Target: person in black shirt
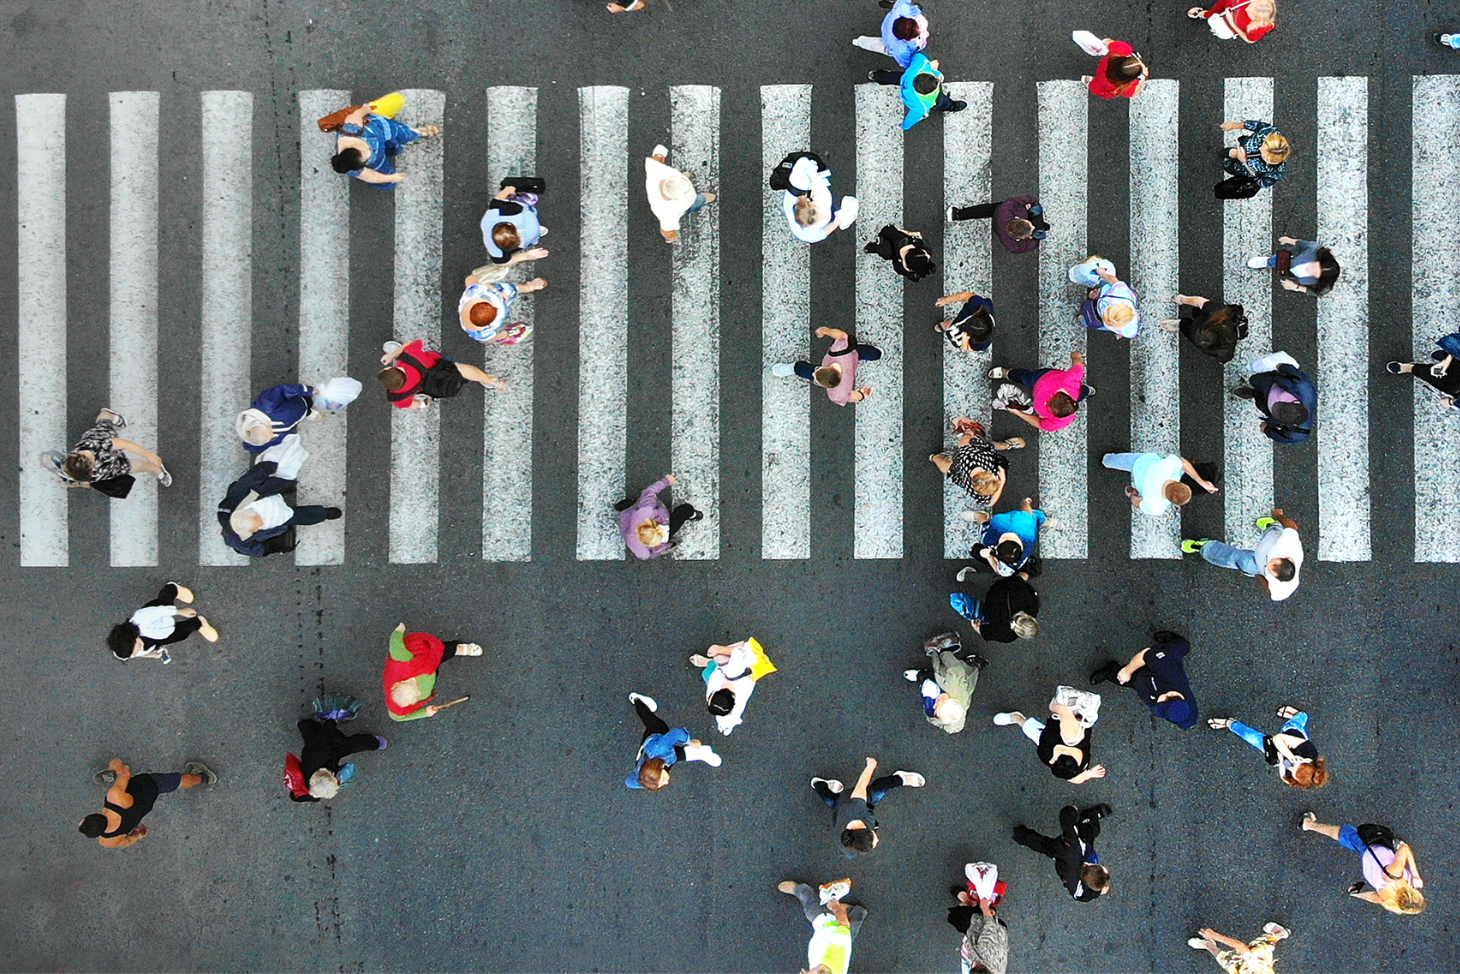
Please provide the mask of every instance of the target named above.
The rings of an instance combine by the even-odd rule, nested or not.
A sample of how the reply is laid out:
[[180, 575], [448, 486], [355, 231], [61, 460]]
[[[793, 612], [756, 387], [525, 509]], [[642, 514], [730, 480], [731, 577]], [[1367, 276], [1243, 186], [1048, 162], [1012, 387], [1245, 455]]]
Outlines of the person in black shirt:
[[107, 848], [125, 848], [148, 836], [148, 828], [141, 824], [143, 818], [151, 811], [159, 795], [215, 783], [218, 776], [202, 763], [193, 761], [185, 765], [183, 772], [166, 774], [150, 773], [133, 774], [129, 767], [119, 759], [112, 759], [108, 769], [95, 775], [96, 780], [109, 786], [104, 801], [104, 812], [86, 815], [77, 828], [85, 836], [97, 839], [100, 845]]
[[[1039, 634], [1038, 614], [1040, 606], [1039, 594], [1030, 583], [1028, 573], [1021, 572], [1012, 576], [999, 578], [990, 587], [982, 599], [978, 600], [960, 592], [950, 593], [950, 605], [968, 620], [975, 631], [987, 642], [1011, 643], [1018, 639], [1032, 639]], [[959, 570], [956, 580], [963, 582], [972, 569], [966, 568]]]
[[1160, 630], [1153, 638], [1153, 645], [1140, 651], [1122, 668], [1113, 660], [1108, 661], [1091, 673], [1090, 682], [1095, 685], [1112, 680], [1133, 690], [1148, 706], [1154, 715], [1185, 729], [1196, 726], [1198, 719], [1197, 704], [1182, 662], [1190, 650], [1189, 642], [1179, 634]]
[[[350, 755], [361, 752], [385, 749], [387, 744], [386, 738], [366, 733], [347, 735], [340, 730], [336, 718], [322, 714], [300, 720], [297, 725], [304, 745], [299, 758], [299, 780], [291, 783], [291, 801], [309, 803], [335, 797], [342, 784], [342, 760]], [[348, 781], [352, 775], [344, 775], [343, 780]], [[354, 713], [345, 712], [346, 719]], [[302, 784], [302, 790], [292, 786]]]
[[845, 792], [843, 783], [839, 780], [816, 777], [811, 778], [811, 787], [826, 805], [833, 809], [833, 823], [838, 832], [838, 840], [843, 855], [848, 858], [872, 851], [878, 843], [878, 823], [874, 813], [875, 807], [894, 789], [900, 787], [918, 788], [925, 784], [924, 776], [915, 772], [901, 771], [873, 779], [878, 762], [869, 756], [862, 773], [848, 796]]
[[1176, 304], [1190, 310], [1178, 319], [1166, 319], [1160, 322], [1162, 329], [1173, 332], [1178, 331], [1200, 351], [1225, 365], [1234, 358], [1237, 344], [1248, 336], [1249, 322], [1242, 306], [1213, 300], [1204, 297], [1176, 294], [1173, 300]]
[[898, 274], [910, 281], [917, 282], [936, 271], [936, 264], [920, 232], [907, 230], [890, 224], [881, 228], [877, 238], [864, 246], [864, 251], [890, 261]]
[[1067, 805], [1058, 813], [1062, 832], [1057, 838], [1047, 837], [1020, 824], [1013, 828], [1013, 838], [1015, 842], [1054, 860], [1056, 871], [1071, 896], [1082, 902], [1094, 900], [1110, 891], [1110, 870], [1101, 863], [1093, 845], [1100, 832], [1100, 820], [1112, 814], [1111, 806], [1101, 803], [1082, 810], [1076, 805]]

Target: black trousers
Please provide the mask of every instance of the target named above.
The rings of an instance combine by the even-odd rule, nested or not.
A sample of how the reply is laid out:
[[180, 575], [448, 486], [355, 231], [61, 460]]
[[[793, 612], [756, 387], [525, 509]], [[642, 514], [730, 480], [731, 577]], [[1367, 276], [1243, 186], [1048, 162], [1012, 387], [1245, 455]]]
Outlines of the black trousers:
[[994, 217], [1002, 201], [988, 203], [964, 207], [953, 207], [952, 218], [955, 222], [975, 219], [988, 219]]
[[[173, 633], [163, 639], [155, 640], [142, 636], [144, 647], [149, 650], [155, 647], [181, 642], [200, 629], [202, 625], [201, 619], [196, 617], [176, 619]], [[155, 599], [146, 603], [143, 607], [172, 606], [176, 602], [178, 587], [170, 582], [162, 588]]]
[[669, 726], [659, 715], [640, 700], [634, 700], [635, 711], [645, 729], [641, 738], [641, 743], [649, 737], [656, 734], [667, 734], [670, 730]]

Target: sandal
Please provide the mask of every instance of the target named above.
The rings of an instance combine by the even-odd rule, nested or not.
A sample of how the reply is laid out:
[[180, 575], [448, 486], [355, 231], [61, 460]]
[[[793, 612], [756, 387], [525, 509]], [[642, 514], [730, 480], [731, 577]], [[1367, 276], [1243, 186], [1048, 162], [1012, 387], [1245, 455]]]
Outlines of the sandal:
[[1230, 729], [1231, 718], [1217, 718], [1208, 718], [1207, 723], [1210, 728], [1219, 730]]
[[1192, 19], [1202, 19], [1202, 15], [1206, 12], [1204, 8], [1198, 7], [1192, 7], [1187, 12], [1187, 16]]
[[1018, 450], [1026, 447], [1028, 442], [1022, 437], [1015, 436], [1009, 437], [1002, 441], [1002, 445], [1005, 450]]
[[517, 345], [531, 335], [534, 327], [524, 322], [519, 321], [504, 329], [501, 336], [493, 344], [505, 346]]

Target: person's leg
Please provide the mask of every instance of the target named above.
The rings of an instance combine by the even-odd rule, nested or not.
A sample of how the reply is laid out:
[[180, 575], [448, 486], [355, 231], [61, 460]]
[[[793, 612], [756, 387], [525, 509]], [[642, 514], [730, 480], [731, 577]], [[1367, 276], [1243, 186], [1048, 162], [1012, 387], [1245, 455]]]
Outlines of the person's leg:
[[194, 633], [200, 630], [204, 624], [204, 618], [200, 615], [189, 618], [181, 618], [176, 620], [173, 633], [163, 639], [154, 641], [156, 645], [168, 645], [180, 642], [186, 639]]
[[693, 214], [699, 211], [709, 202], [708, 198], [705, 194], [697, 192], [695, 201], [691, 205], [686, 211], [686, 215]]
[[419, 140], [422, 136], [420, 132], [405, 124], [394, 119], [388, 119], [381, 116], [388, 129], [387, 140], [389, 153], [398, 152], [400, 148]]
[[868, 75], [869, 79], [879, 84], [894, 86], [900, 85], [902, 76], [902, 72], [898, 70], [886, 70], [881, 69], [871, 71]]
[[851, 937], [854, 941], [869, 912], [864, 906], [858, 905], [854, 905], [847, 908], [848, 921]]
[[1265, 754], [1264, 735], [1259, 731], [1234, 719], [1228, 724], [1228, 729], [1261, 753]]
[[171, 793], [180, 789], [187, 790], [202, 784], [204, 779], [201, 775], [185, 773], [150, 773], [146, 776], [151, 778], [157, 787], [159, 794]]
[[629, 510], [636, 502], [637, 498], [633, 497], [628, 497], [612, 505], [614, 510], [619, 513]]
[[952, 221], [963, 221], [975, 219], [988, 219], [994, 217], [1002, 201], [997, 201], [964, 207], [952, 207]]
[[818, 891], [807, 883], [797, 883], [794, 893], [802, 908], [807, 921], [813, 923], [823, 914], [829, 911], [820, 903]]
[[649, 708], [642, 700], [634, 700], [635, 711], [645, 729], [644, 736], [646, 738], [655, 734], [667, 734], [670, 729], [666, 722], [654, 711]]
[[1036, 370], [1018, 369], [1008, 369], [1006, 376], [1007, 380], [1016, 384], [1032, 390], [1037, 381], [1050, 370], [1041, 368]]
[[1022, 825], [1016, 825], [1012, 837], [1016, 843], [1049, 858], [1057, 858], [1061, 849], [1061, 844], [1058, 839], [1045, 836]]
[[1260, 567], [1256, 564], [1254, 551], [1240, 549], [1221, 541], [1209, 541], [1199, 551], [1204, 560], [1216, 566], [1240, 571], [1250, 576], [1255, 576], [1261, 573]]
[[330, 508], [318, 505], [302, 505], [294, 508], [294, 513], [291, 523], [297, 526], [305, 526], [320, 523], [329, 519]]
[[815, 367], [812, 363], [804, 361], [797, 361], [793, 367], [794, 375], [800, 378], [810, 381], [814, 378]]
[[1137, 453], [1108, 453], [1103, 456], [1102, 465], [1107, 468], [1116, 470], [1129, 471], [1133, 470], [1134, 462], [1142, 455]]
[[146, 603], [144, 607], [168, 606], [172, 605], [177, 601], [178, 589], [175, 583], [167, 583], [159, 592], [156, 598]]
[[869, 784], [867, 802], [869, 806], [874, 806], [881, 802], [890, 791], [903, 785], [902, 779], [896, 774], [879, 776]]
[[671, 537], [677, 534], [684, 524], [691, 520], [699, 520], [701, 515], [691, 504], [685, 503], [676, 506], [671, 513], [669, 527], [669, 533]]
[[817, 780], [812, 783], [812, 788], [821, 800], [829, 807], [835, 808], [838, 798], [838, 793], [833, 791], [824, 780]]
[[887, 55], [889, 53], [879, 36], [871, 36], [863, 35], [853, 39], [853, 45], [870, 52]]
[[1306, 727], [1310, 716], [1305, 712], [1301, 711], [1286, 721], [1281, 731], [1286, 731], [1295, 730], [1307, 737]]
[[1020, 728], [1022, 733], [1029, 739], [1037, 744], [1045, 728], [1045, 723], [1035, 719], [1026, 717], [1023, 721]]
[[965, 106], [964, 103], [956, 101], [949, 96], [945, 89], [940, 89], [938, 96], [932, 110], [945, 112], [950, 111], [956, 111]]
[[869, 344], [856, 343], [855, 348], [861, 362], [867, 362], [879, 360], [883, 354], [882, 350], [876, 346]]
[[336, 754], [336, 759], [357, 753], [381, 749], [381, 739], [375, 735], [361, 733], [347, 736], [344, 740], [341, 748]]

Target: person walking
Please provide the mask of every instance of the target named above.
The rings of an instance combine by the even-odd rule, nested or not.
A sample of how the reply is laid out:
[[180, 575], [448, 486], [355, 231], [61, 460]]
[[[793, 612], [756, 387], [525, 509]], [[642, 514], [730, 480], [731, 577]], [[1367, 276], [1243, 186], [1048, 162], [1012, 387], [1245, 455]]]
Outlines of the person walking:
[[991, 515], [986, 511], [964, 511], [964, 518], [983, 525], [980, 541], [970, 549], [976, 571], [990, 570], [1001, 576], [1011, 576], [1022, 570], [1030, 576], [1038, 573], [1038, 563], [1035, 558], [1040, 528], [1048, 522], [1047, 514], [1032, 507], [1032, 499], [1026, 497], [1018, 509]]
[[780, 882], [776, 887], [778, 891], [796, 897], [812, 929], [812, 935], [807, 949], [808, 967], [802, 974], [847, 974], [855, 937], [869, 912], [861, 905], [845, 906], [842, 901], [850, 891], [853, 881], [849, 878], [820, 886], [819, 891], [804, 883], [788, 880]]
[[287, 754], [285, 779], [292, 802], [311, 803], [334, 798], [342, 786], [353, 779], [355, 771], [354, 763], [342, 764], [344, 758], [357, 753], [386, 749], [388, 743], [384, 737], [364, 733], [347, 735], [339, 729], [339, 723], [355, 719], [362, 704], [346, 694], [330, 694], [313, 701], [313, 715], [299, 721], [296, 725], [304, 742], [300, 756]]
[[1249, 322], [1243, 306], [1196, 296], [1188, 296], [1177, 293], [1172, 300], [1182, 310], [1179, 318], [1162, 320], [1159, 327], [1170, 332], [1178, 331], [1198, 350], [1223, 364], [1230, 362], [1235, 356], [1237, 344], [1249, 335]]
[[863, 770], [849, 795], [840, 780], [817, 777], [811, 778], [811, 787], [826, 806], [832, 809], [834, 827], [838, 834], [838, 843], [843, 856], [853, 858], [860, 854], [870, 853], [880, 841], [875, 807], [898, 787], [919, 788], [925, 786], [925, 778], [919, 773], [900, 770], [892, 774], [874, 778], [878, 761], [868, 756]]
[[[128, 496], [135, 482], [134, 472], [154, 474], [162, 487], [170, 486], [173, 481], [160, 456], [134, 442], [117, 435], [128, 424], [123, 416], [110, 408], [104, 408], [98, 414], [93, 426], [84, 432], [68, 454], [53, 451], [43, 454], [43, 458], [54, 466], [62, 480], [69, 487], [91, 488], [109, 497], [122, 500]], [[128, 454], [138, 457], [134, 462]]]
[[825, 240], [831, 233], [851, 226], [857, 218], [859, 207], [856, 197], [845, 196], [838, 204], [832, 195], [830, 185], [832, 172], [817, 154], [807, 151], [789, 153], [771, 173], [767, 183], [772, 190], [782, 192], [783, 209], [793, 235], [804, 242], [813, 243]]
[[1196, 936], [1188, 939], [1187, 944], [1194, 949], [1208, 951], [1227, 974], [1274, 974], [1274, 945], [1291, 935], [1288, 929], [1274, 922], [1267, 922], [1263, 928], [1263, 936], [1246, 943], [1221, 934], [1210, 928], [1202, 928]]
[[1105, 100], [1117, 98], [1133, 98], [1140, 90], [1143, 82], [1149, 75], [1149, 68], [1132, 46], [1127, 42], [1105, 38], [1092, 53], [1100, 57], [1094, 76], [1082, 76], [1081, 83], [1087, 85], [1091, 93]]
[[1089, 678], [1092, 685], [1113, 681], [1132, 690], [1150, 709], [1153, 715], [1170, 722], [1184, 730], [1197, 726], [1198, 706], [1184, 667], [1184, 661], [1190, 650], [1188, 639], [1174, 632], [1162, 630], [1154, 633], [1152, 645], [1140, 650], [1123, 666], [1110, 659], [1092, 672]]
[[1232, 390], [1233, 397], [1251, 400], [1264, 419], [1259, 426], [1269, 439], [1279, 443], [1302, 443], [1312, 436], [1317, 424], [1317, 397], [1316, 386], [1291, 355], [1282, 350], [1254, 360], [1247, 365], [1249, 376], [1245, 383]]
[[1049, 223], [1045, 220], [1043, 207], [1035, 196], [1018, 196], [1001, 201], [967, 206], [948, 206], [947, 215], [950, 222], [957, 222], [978, 219], [990, 219], [995, 237], [1009, 252], [1019, 254], [1035, 251], [1050, 229]]
[[332, 167], [337, 174], [352, 176], [381, 190], [391, 190], [407, 177], [395, 170], [394, 157], [405, 147], [423, 138], [438, 137], [442, 131], [439, 125], [426, 125], [416, 129], [395, 120], [393, 116], [405, 103], [400, 97], [388, 114], [371, 110], [369, 105], [359, 106], [350, 113], [339, 127], [336, 144], [336, 153], [331, 160]]
[[1330, 776], [1326, 758], [1320, 755], [1307, 730], [1308, 714], [1290, 706], [1282, 706], [1276, 713], [1286, 722], [1276, 735], [1266, 735], [1232, 718], [1223, 717], [1207, 719], [1208, 726], [1217, 730], [1229, 730], [1262, 754], [1266, 763], [1275, 768], [1281, 781], [1287, 785], [1303, 789], [1319, 788], [1327, 784]]
[[628, 498], [615, 504], [615, 509], [619, 514], [620, 533], [626, 546], [639, 560], [648, 560], [666, 554], [678, 544], [675, 537], [686, 523], [701, 520], [704, 514], [687, 503], [676, 505], [672, 513], [658, 496], [679, 482], [674, 475], [670, 474], [644, 489], [636, 500]]
[[718, 768], [723, 760], [711, 747], [691, 738], [685, 728], [670, 729], [667, 723], [657, 714], [658, 704], [652, 697], [637, 693], [629, 693], [628, 698], [644, 728], [636, 760], [635, 770], [624, 780], [627, 789], [657, 791], [668, 785], [670, 777], [669, 768], [679, 761], [699, 761]]
[[489, 374], [474, 366], [457, 362], [425, 347], [423, 340], [417, 339], [406, 345], [394, 340], [384, 343], [381, 364], [385, 367], [376, 376], [386, 391], [387, 399], [398, 409], [415, 409], [428, 407], [436, 400], [456, 397], [467, 383], [477, 383], [484, 388], [500, 390], [507, 388], [506, 381]]
[[383, 673], [383, 690], [390, 719], [397, 721], [417, 720], [431, 717], [455, 703], [433, 704], [440, 667], [448, 660], [460, 657], [481, 657], [484, 649], [477, 643], [442, 640], [431, 634], [423, 632], [407, 632], [403, 621], [392, 631]]
[[[128, 621], [114, 625], [108, 633], [107, 645], [115, 657], [125, 662], [131, 659], [160, 659], [164, 664], [172, 661], [165, 646], [180, 642], [196, 632], [209, 643], [217, 643], [221, 634], [192, 605], [196, 597], [191, 589], [170, 581], [159, 592], [157, 596], [131, 615]], [[177, 608], [175, 602], [183, 602], [184, 608]]]
[[888, 10], [881, 23], [880, 36], [859, 36], [853, 39], [853, 45], [868, 51], [892, 57], [901, 68], [907, 68], [913, 56], [926, 48], [929, 38], [929, 23], [920, 6], [910, 0], [881, 0], [880, 5]]
[[1437, 350], [1431, 353], [1431, 362], [1390, 361], [1386, 365], [1386, 372], [1393, 375], [1411, 375], [1435, 389], [1441, 394], [1438, 401], [1443, 408], [1456, 408], [1456, 404], [1460, 399], [1460, 369], [1454, 369], [1456, 355], [1460, 353], [1460, 331], [1445, 336], [1437, 341]]
[[706, 205], [716, 201], [717, 195], [713, 193], [699, 193], [688, 174], [667, 165], [669, 149], [661, 144], [655, 146], [651, 155], [645, 158], [646, 192], [651, 209], [660, 225], [660, 232], [665, 241], [672, 244], [677, 242], [682, 217], [699, 212]]
[[978, 509], [991, 510], [1001, 497], [1007, 483], [1008, 461], [1003, 454], [1008, 451], [1023, 449], [1027, 443], [1022, 437], [1012, 437], [999, 441], [990, 441], [983, 425], [967, 417], [959, 416], [952, 421], [952, 428], [959, 436], [957, 449], [930, 455], [929, 459], [946, 478], [967, 493]]
[[152, 811], [159, 795], [215, 784], [219, 777], [202, 762], [188, 762], [179, 773], [133, 773], [129, 766], [114, 757], [105, 771], [98, 772], [94, 777], [97, 783], [108, 785], [102, 812], [87, 815], [78, 825], [78, 831], [89, 838], [95, 838], [103, 848], [124, 848], [142, 840], [149, 834], [149, 828], [141, 822]]
[[503, 266], [546, 257], [550, 251], [537, 245], [549, 231], [540, 224], [537, 208], [546, 183], [539, 177], [509, 176], [502, 181], [498, 193], [493, 196], [480, 222], [483, 241], [491, 265]]
[[897, 85], [906, 110], [901, 126], [905, 132], [935, 112], [954, 113], [967, 109], [967, 101], [952, 99], [943, 88], [944, 76], [939, 69], [939, 61], [920, 52], [913, 55], [902, 71], [882, 70], [869, 71], [867, 80], [883, 85]]
[[904, 678], [920, 686], [924, 717], [929, 723], [949, 734], [959, 734], [964, 728], [967, 714], [980, 672], [988, 665], [988, 661], [977, 654], [970, 654], [967, 661], [960, 658], [961, 644], [957, 634], [949, 632], [925, 641], [924, 651], [930, 662], [904, 671]]
[[1222, 169], [1234, 180], [1255, 180], [1254, 192], [1263, 188], [1270, 188], [1283, 178], [1286, 163], [1293, 149], [1287, 138], [1271, 123], [1261, 120], [1224, 121], [1220, 127], [1225, 131], [1243, 131], [1243, 135], [1237, 137], [1237, 146], [1222, 149]]
[[1292, 595], [1299, 585], [1299, 573], [1304, 557], [1297, 524], [1285, 515], [1282, 509], [1275, 508], [1271, 515], [1258, 518], [1255, 523], [1263, 532], [1255, 550], [1241, 549], [1214, 539], [1184, 539], [1180, 549], [1186, 553], [1199, 553], [1209, 564], [1240, 571], [1247, 576], [1256, 578], [1273, 601], [1283, 601]]
[[[1039, 632], [1038, 616], [1040, 605], [1040, 599], [1026, 572], [1018, 572], [1006, 577], [999, 577], [990, 586], [982, 599], [975, 599], [962, 592], [950, 593], [950, 606], [971, 623], [973, 629], [987, 642], [1011, 643], [1018, 639], [1033, 639]], [[973, 568], [965, 567], [958, 572], [957, 580], [962, 583]]]
[[701, 669], [708, 709], [721, 733], [727, 736], [743, 721], [743, 713], [750, 697], [760, 679], [777, 670], [761, 645], [754, 637], [731, 644], [710, 646], [705, 655], [695, 654], [690, 657], [691, 664]]
[[1279, 282], [1284, 289], [1320, 296], [1327, 294], [1340, 276], [1341, 268], [1329, 249], [1314, 241], [1283, 236], [1278, 238], [1279, 248], [1274, 254], [1253, 256], [1247, 261], [1251, 269], [1273, 269], [1277, 271]]
[[1423, 893], [1424, 882], [1410, 845], [1398, 837], [1391, 828], [1373, 823], [1336, 825], [1323, 824], [1312, 811], [1303, 813], [1299, 828], [1305, 832], [1317, 832], [1333, 840], [1361, 857], [1363, 879], [1349, 887], [1349, 895], [1381, 906], [1392, 914], [1417, 915], [1424, 911], [1426, 903]]
[[993, 723], [997, 726], [1017, 725], [1025, 736], [1036, 744], [1038, 756], [1056, 778], [1078, 784], [1107, 776], [1104, 765], [1090, 765], [1091, 731], [1098, 718], [1101, 695], [1060, 685], [1049, 705], [1050, 719], [1047, 724], [1016, 711], [995, 713]]
[[277, 475], [279, 465], [276, 461], [261, 460], [231, 484], [216, 511], [224, 541], [233, 551], [255, 558], [293, 550], [297, 542], [291, 529], [341, 518], [341, 508], [316, 505], [296, 505], [290, 499], [297, 489], [297, 481]]
[[1113, 263], [1094, 254], [1069, 269], [1070, 281], [1090, 289], [1076, 317], [1086, 329], [1110, 331], [1119, 338], [1134, 339], [1139, 334], [1140, 320], [1137, 295], [1129, 285], [1118, 279]]
[[1048, 368], [1031, 370], [996, 367], [989, 371], [988, 378], [998, 380], [1007, 379], [1008, 383], [998, 389], [993, 408], [1003, 410], [1040, 430], [1053, 432], [1064, 428], [1074, 422], [1078, 409], [1078, 404], [1093, 395], [1094, 390], [1084, 382], [1086, 369], [1083, 353], [1073, 350], [1070, 354], [1071, 365], [1068, 369]]
[[1196, 20], [1205, 20], [1212, 34], [1220, 39], [1240, 38], [1251, 45], [1275, 29], [1276, 0], [1218, 0], [1211, 8], [1193, 7], [1187, 11], [1187, 17]]
[[1101, 803], [1082, 809], [1075, 805], [1065, 805], [1058, 814], [1061, 830], [1059, 837], [1045, 836], [1019, 823], [1013, 830], [1013, 841], [1053, 860], [1056, 872], [1070, 895], [1079, 902], [1087, 902], [1097, 899], [1111, 891], [1110, 871], [1101, 861], [1093, 845], [1101, 830], [1101, 820], [1114, 814], [1109, 804]]
[[474, 274], [465, 278], [465, 288], [458, 301], [458, 318], [460, 326], [467, 337], [483, 345], [516, 345], [530, 336], [533, 328], [524, 321], [509, 322], [514, 304], [520, 295], [536, 292], [547, 286], [547, 279], [540, 277], [518, 284], [501, 281], [484, 282]]
[[934, 305], [941, 308], [957, 302], [965, 302], [954, 317], [942, 320], [934, 326], [935, 332], [943, 334], [955, 349], [969, 354], [986, 351], [991, 348], [993, 334], [995, 329], [994, 306], [991, 300], [972, 291], [964, 291], [942, 297]]
[[838, 329], [822, 326], [815, 330], [816, 338], [832, 338], [832, 345], [823, 357], [821, 367], [814, 367], [810, 362], [780, 363], [771, 366], [772, 374], [781, 377], [795, 376], [809, 381], [826, 390], [829, 399], [840, 406], [861, 402], [870, 397], [873, 391], [871, 386], [856, 387], [857, 366], [862, 362], [876, 361], [882, 357], [882, 350], [874, 345], [859, 343], [846, 332]]
[[[1006, 974], [1009, 951], [1009, 937], [1006, 924], [997, 915], [996, 908], [999, 898], [960, 892], [959, 905], [947, 909], [947, 920], [963, 937], [960, 949], [961, 969], [964, 974]], [[997, 868], [988, 863], [970, 863], [965, 869], [971, 871], [986, 866], [996, 878]], [[975, 885], [970, 879], [970, 887]]]
[[297, 434], [302, 423], [321, 419], [324, 410], [342, 409], [348, 402], [329, 399], [331, 394], [354, 400], [349, 390], [358, 395], [359, 381], [345, 377], [319, 385], [292, 383], [277, 384], [258, 394], [247, 409], [238, 414], [234, 427], [247, 453], [273, 460], [282, 454], [269, 452], [282, 445], [289, 437]]
[[1158, 517], [1164, 515], [1174, 506], [1183, 506], [1191, 500], [1194, 491], [1183, 481], [1187, 477], [1193, 478], [1209, 495], [1219, 492], [1217, 485], [1205, 479], [1192, 462], [1178, 455], [1149, 452], [1145, 453], [1108, 453], [1103, 456], [1102, 465], [1108, 469], [1126, 471], [1131, 474], [1132, 484], [1126, 488], [1126, 494], [1134, 508], [1149, 516]]
[[880, 230], [877, 238], [863, 246], [864, 252], [878, 256], [890, 262], [898, 275], [912, 282], [918, 282], [936, 271], [936, 264], [924, 240], [921, 232], [909, 230], [889, 223]]

